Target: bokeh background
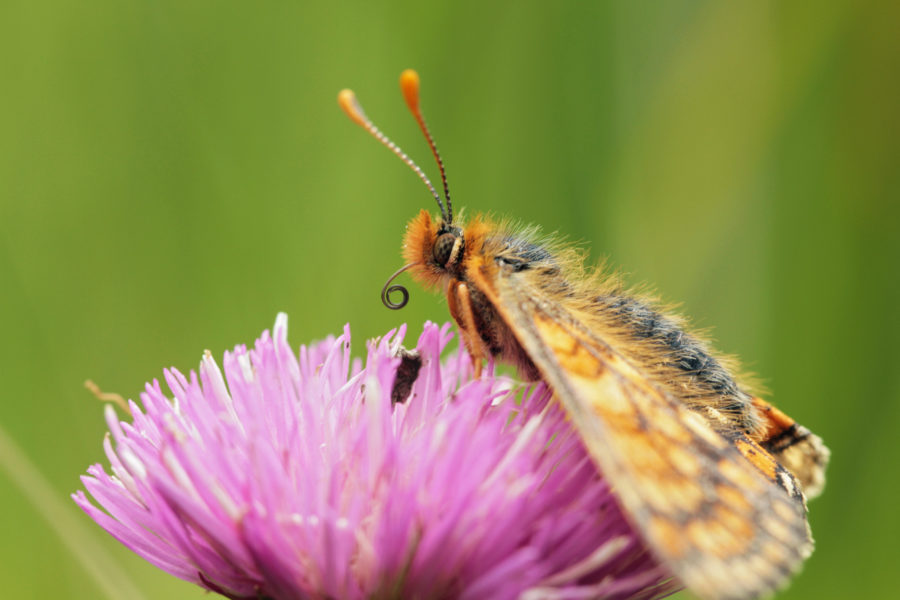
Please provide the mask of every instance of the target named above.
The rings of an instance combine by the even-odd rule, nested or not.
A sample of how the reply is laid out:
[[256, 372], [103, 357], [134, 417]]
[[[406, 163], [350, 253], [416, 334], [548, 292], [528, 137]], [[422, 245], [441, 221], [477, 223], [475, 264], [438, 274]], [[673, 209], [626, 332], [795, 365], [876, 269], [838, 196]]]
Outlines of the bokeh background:
[[405, 222], [432, 200], [407, 168], [347, 120], [334, 103], [339, 88], [352, 86], [375, 121], [437, 178], [429, 154], [399, 96], [396, 76], [410, 66], [423, 76], [424, 109], [447, 162], [455, 205], [537, 223], [585, 246], [594, 261], [604, 256], [673, 301], [764, 380], [775, 402], [822, 436], [834, 451], [826, 494], [812, 505], [810, 518], [819, 548], [783, 598], [887, 597], [896, 594], [900, 396], [898, 322], [900, 87], [899, 3], [850, 0], [809, 3], [753, 2], [347, 2], [167, 0], [108, 1], [7, 0], [0, 4], [0, 453], [0, 577], [3, 597], [17, 598], [170, 598], [199, 599], [206, 594], [143, 563], [95, 527], [68, 499], [88, 464], [103, 460], [101, 405], [81, 387], [85, 378], [132, 397], [165, 366], [195, 368], [204, 349], [220, 353], [272, 326], [277, 311], [288, 311], [294, 345], [322, 337], [351, 321], [357, 344], [400, 323], [447, 319], [444, 302], [417, 289], [404, 312], [387, 311], [377, 297], [384, 280], [397, 266]]

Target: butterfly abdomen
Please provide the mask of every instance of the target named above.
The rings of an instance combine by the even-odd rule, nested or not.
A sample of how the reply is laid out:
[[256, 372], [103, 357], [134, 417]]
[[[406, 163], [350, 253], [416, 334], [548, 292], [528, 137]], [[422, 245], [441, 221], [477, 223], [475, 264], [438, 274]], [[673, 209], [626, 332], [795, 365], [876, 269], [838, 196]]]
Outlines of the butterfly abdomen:
[[679, 319], [664, 312], [641, 297], [627, 294], [605, 294], [592, 298], [594, 309], [605, 319], [617, 324], [621, 336], [631, 342], [622, 345], [623, 352], [631, 354], [630, 358], [641, 366], [668, 391], [691, 407], [703, 411], [713, 409], [718, 413], [712, 424], [725, 434], [729, 428], [735, 427], [748, 435], [755, 436], [761, 426], [750, 395], [745, 392], [722, 360], [716, 357], [706, 341], [686, 330]]

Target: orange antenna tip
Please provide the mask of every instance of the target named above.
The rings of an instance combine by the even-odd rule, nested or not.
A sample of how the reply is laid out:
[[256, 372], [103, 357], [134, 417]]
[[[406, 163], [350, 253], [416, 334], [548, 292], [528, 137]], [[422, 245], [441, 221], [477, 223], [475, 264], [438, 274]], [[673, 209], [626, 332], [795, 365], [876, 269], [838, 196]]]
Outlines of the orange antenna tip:
[[338, 104], [349, 117], [353, 121], [364, 128], [368, 128], [370, 121], [366, 116], [353, 91], [349, 89], [342, 89], [338, 95]]
[[412, 69], [406, 69], [401, 73], [400, 80], [400, 85], [402, 93], [409, 109], [414, 113], [418, 113], [419, 109], [419, 99], [420, 79], [418, 73]]

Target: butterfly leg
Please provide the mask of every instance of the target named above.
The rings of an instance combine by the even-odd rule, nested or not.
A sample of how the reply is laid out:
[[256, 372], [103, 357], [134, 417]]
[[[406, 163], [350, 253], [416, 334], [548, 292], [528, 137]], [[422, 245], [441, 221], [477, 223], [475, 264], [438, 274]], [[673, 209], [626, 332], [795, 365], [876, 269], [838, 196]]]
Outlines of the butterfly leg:
[[457, 323], [460, 329], [461, 336], [472, 359], [475, 378], [480, 378], [484, 359], [488, 356], [487, 349], [478, 332], [472, 307], [471, 299], [467, 285], [463, 282], [455, 281], [450, 284], [447, 296], [451, 315]]

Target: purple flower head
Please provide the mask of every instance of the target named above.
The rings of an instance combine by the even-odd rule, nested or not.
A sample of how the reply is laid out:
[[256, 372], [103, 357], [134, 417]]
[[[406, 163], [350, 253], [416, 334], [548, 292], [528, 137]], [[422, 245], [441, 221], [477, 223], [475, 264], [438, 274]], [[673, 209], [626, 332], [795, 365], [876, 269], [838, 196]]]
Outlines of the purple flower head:
[[224, 356], [224, 372], [207, 352], [197, 372], [186, 377], [173, 368], [164, 372], [172, 400], [155, 380], [141, 395], [142, 407], [130, 402], [132, 422], [120, 422], [111, 406], [105, 412], [111, 433], [103, 443], [113, 474], [94, 464], [81, 479], [93, 502], [80, 490], [72, 498], [103, 528], [138, 555], [171, 574], [234, 599], [379, 598], [653, 598], [673, 592], [678, 586], [650, 555], [623, 516], [614, 497], [544, 385], [522, 391], [509, 379], [491, 373], [473, 380], [470, 358], [460, 350], [442, 363], [439, 356], [451, 337], [449, 328], [427, 323], [416, 345], [423, 363], [404, 403], [391, 403], [405, 326], [369, 344], [366, 362], [351, 360], [349, 327], [338, 337], [293, 352], [287, 341], [287, 316], [276, 319], [273, 337], [266, 330], [251, 350], [241, 346]]

